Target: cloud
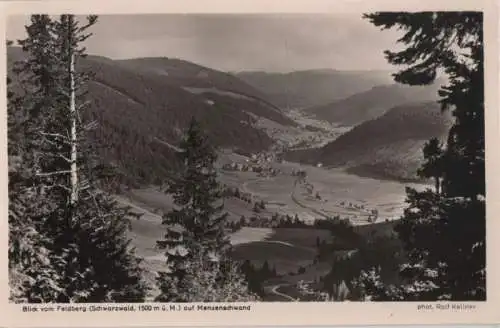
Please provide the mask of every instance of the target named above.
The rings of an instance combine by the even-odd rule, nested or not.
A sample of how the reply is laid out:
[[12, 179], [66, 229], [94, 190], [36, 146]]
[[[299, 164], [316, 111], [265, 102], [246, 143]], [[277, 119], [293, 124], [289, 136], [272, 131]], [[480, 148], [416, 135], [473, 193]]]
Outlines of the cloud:
[[[88, 42], [87, 47], [89, 53], [115, 58], [151, 57], [160, 56], [181, 58], [214, 68], [228, 71], [239, 70], [255, 70], [286, 71], [321, 68], [348, 69], [391, 69], [383, 57], [384, 50], [393, 48], [398, 35], [391, 31], [380, 31], [362, 18], [360, 14], [281, 15], [246, 15], [242, 14], [220, 15], [169, 14], [147, 15], [107, 15], [99, 17], [99, 23], [92, 28], [94, 35]], [[25, 17], [9, 17], [7, 35], [12, 38], [22, 38]]]

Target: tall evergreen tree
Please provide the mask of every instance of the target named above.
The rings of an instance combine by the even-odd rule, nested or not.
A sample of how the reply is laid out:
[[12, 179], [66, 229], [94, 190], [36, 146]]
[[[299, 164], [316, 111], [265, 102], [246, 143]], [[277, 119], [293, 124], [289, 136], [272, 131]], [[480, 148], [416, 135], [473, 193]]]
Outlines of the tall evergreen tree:
[[[46, 299], [55, 299], [61, 290], [54, 266], [62, 259], [53, 256], [47, 246], [51, 243], [50, 239], [40, 233], [40, 227], [34, 219], [36, 211], [42, 210], [36, 205], [42, 205], [40, 197], [34, 197], [34, 193], [26, 183], [30, 167], [23, 162], [23, 144], [24, 140], [22, 132], [22, 98], [16, 95], [12, 90], [12, 79], [7, 76], [8, 145], [9, 181], [8, 185], [9, 205], [8, 223], [9, 227], [9, 248], [8, 252], [9, 270], [10, 300], [17, 303], [30, 301], [35, 302], [41, 302]], [[12, 42], [7, 42], [7, 46], [11, 46]]]
[[157, 300], [164, 301], [203, 301], [203, 297], [197, 300], [193, 298], [193, 285], [206, 285], [207, 282], [195, 281], [204, 277], [194, 274], [194, 270], [211, 272], [212, 282], [211, 289], [218, 290], [231, 283], [232, 278], [226, 274], [237, 272], [230, 269], [232, 265], [229, 255], [230, 246], [229, 239], [224, 230], [227, 213], [223, 213], [223, 191], [218, 182], [215, 164], [217, 157], [215, 151], [204, 134], [199, 123], [193, 117], [184, 138], [181, 143], [181, 150], [178, 154], [183, 165], [182, 171], [176, 179], [170, 183], [167, 192], [173, 194], [176, 208], [164, 216], [163, 224], [167, 225], [167, 232], [164, 240], [158, 241], [158, 245], [166, 250], [167, 262], [167, 270], [159, 278], [161, 293]]
[[[421, 172], [442, 181], [439, 190], [418, 192], [412, 189], [406, 189], [409, 206], [396, 230], [403, 243], [409, 260], [400, 273], [409, 283], [396, 290], [381, 289], [380, 282], [365, 280], [365, 285], [373, 287], [375, 299], [435, 300], [439, 299], [458, 300], [482, 300], [486, 298], [485, 277], [485, 183], [484, 102], [483, 16], [481, 12], [441, 12], [397, 13], [393, 12], [364, 15], [374, 24], [384, 29], [398, 27], [406, 32], [399, 42], [407, 46], [404, 50], [397, 52], [385, 51], [389, 63], [408, 67], [395, 74], [395, 81], [412, 85], [424, 85], [434, 81], [440, 69], [448, 75], [450, 81], [440, 91], [442, 110], [451, 110], [455, 121], [449, 132], [446, 144], [441, 151], [435, 141], [431, 141], [424, 150], [426, 161]], [[376, 273], [364, 277], [377, 277]]]
[[17, 93], [9, 92], [8, 106], [9, 200], [9, 267], [12, 268], [10, 280], [19, 282], [21, 287], [12, 289], [11, 297], [13, 301], [19, 302], [23, 301], [40, 302], [55, 300], [64, 289], [59, 271], [65, 263], [63, 257], [53, 251], [53, 238], [44, 231], [46, 219], [54, 208], [47, 191], [40, 178], [40, 156], [42, 145], [40, 134], [43, 125], [48, 116], [53, 99], [54, 80], [57, 75], [51, 35], [52, 22], [47, 15], [32, 15], [30, 25], [26, 27], [27, 38], [19, 42], [28, 55], [25, 61], [16, 63], [13, 71], [17, 79]]
[[441, 190], [440, 185], [441, 185], [440, 181], [443, 174], [443, 153], [441, 144], [437, 138], [431, 138], [424, 146], [423, 151], [425, 162], [422, 166], [418, 171], [419, 176], [426, 178], [433, 178], [435, 183], [435, 192], [439, 194]]
[[[126, 235], [128, 210], [117, 206], [110, 196], [101, 191], [98, 185], [99, 174], [95, 169], [95, 160], [90, 156], [92, 150], [84, 133], [94, 125], [84, 121], [85, 99], [85, 85], [90, 75], [84, 72], [77, 72], [76, 63], [86, 53], [79, 45], [90, 36], [85, 31], [96, 22], [97, 16], [89, 16], [87, 25], [81, 25], [73, 15], [63, 15], [56, 21], [46, 15], [33, 15], [27, 30], [28, 37], [18, 42], [28, 56], [27, 60], [17, 65], [16, 70], [24, 90], [22, 105], [23, 109], [22, 121], [24, 125], [21, 162], [26, 169], [22, 170], [23, 176], [19, 179], [22, 188], [10, 191], [11, 198], [28, 197], [30, 202], [40, 206], [32, 211], [24, 211], [23, 215], [33, 222], [32, 227], [44, 237], [55, 286], [59, 286], [57, 292], [35, 299], [30, 296], [36, 284], [26, 287], [26, 297], [28, 301], [59, 302], [141, 301], [144, 297], [145, 290], [138, 261], [131, 250]], [[11, 243], [21, 242], [12, 238]], [[31, 277], [36, 282], [36, 276]]]

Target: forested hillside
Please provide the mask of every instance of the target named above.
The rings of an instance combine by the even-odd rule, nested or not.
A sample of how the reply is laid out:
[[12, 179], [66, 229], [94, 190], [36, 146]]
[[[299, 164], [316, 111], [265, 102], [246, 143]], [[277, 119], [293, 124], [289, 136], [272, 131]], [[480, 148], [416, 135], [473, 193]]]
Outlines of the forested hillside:
[[317, 150], [309, 150], [289, 154], [289, 159], [312, 164], [321, 163], [328, 167], [345, 166], [353, 173], [381, 178], [390, 178], [398, 180], [417, 179], [416, 171], [423, 161], [422, 148], [424, 142], [433, 137], [444, 138], [449, 127], [450, 115], [441, 113], [438, 103], [433, 102], [399, 106], [389, 109], [383, 116], [365, 122], [357, 126], [334, 141]]
[[233, 92], [237, 94], [249, 97], [254, 99], [276, 109], [279, 109], [270, 102], [265, 93], [257, 89], [240, 79], [228, 73], [222, 72], [180, 59], [163, 57], [164, 58], [143, 58], [120, 60], [116, 60], [121, 66], [135, 72], [140, 71], [157, 74], [166, 78], [166, 81], [175, 85], [194, 88], [215, 89]]
[[434, 83], [433, 85], [427, 86], [407, 86], [399, 84], [383, 85], [377, 86], [367, 91], [355, 94], [347, 98], [323, 105], [312, 107], [305, 110], [308, 114], [311, 114], [320, 119], [333, 123], [350, 126], [353, 126], [368, 120], [373, 119], [382, 115], [388, 110], [393, 107], [415, 102], [436, 101], [438, 97], [437, 92], [442, 83]]
[[[294, 122], [287, 118], [274, 106], [267, 101], [257, 98], [260, 94], [251, 87], [231, 76], [182, 61], [162, 59], [141, 59], [129, 61], [115, 61], [103, 57], [89, 56], [78, 62], [80, 69], [93, 72], [93, 76], [88, 85], [90, 108], [85, 114], [96, 121], [100, 126], [94, 133], [101, 157], [119, 168], [128, 183], [145, 182], [154, 182], [164, 177], [176, 164], [172, 151], [178, 143], [182, 128], [186, 126], [192, 116], [196, 117], [204, 127], [213, 143], [218, 146], [254, 152], [267, 149], [272, 141], [265, 133], [252, 126], [257, 117], [263, 117], [284, 125], [294, 125]], [[10, 47], [8, 55], [10, 66], [15, 61], [21, 59], [23, 55], [19, 48]]]

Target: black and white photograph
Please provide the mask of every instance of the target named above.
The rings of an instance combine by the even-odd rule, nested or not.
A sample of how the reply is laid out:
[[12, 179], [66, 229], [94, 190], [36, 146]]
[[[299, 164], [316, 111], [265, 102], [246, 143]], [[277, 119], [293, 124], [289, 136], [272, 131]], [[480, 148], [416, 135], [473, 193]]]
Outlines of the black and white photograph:
[[35, 13], [9, 16], [6, 20], [8, 176], [8, 263], [9, 303], [159, 303], [350, 302], [485, 302], [491, 296], [486, 289], [486, 229], [484, 13], [480, 11], [371, 11], [342, 13], [207, 13], [107, 14]]

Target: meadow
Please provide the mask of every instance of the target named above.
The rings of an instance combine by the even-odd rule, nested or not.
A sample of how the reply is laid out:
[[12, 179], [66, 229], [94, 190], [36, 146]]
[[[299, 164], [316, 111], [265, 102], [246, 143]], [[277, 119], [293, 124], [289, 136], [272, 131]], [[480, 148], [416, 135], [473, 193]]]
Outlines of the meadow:
[[[326, 169], [318, 167], [287, 162], [278, 163], [276, 162], [268, 164], [283, 173], [273, 177], [259, 177], [254, 173], [250, 172], [220, 171], [220, 181], [229, 186], [238, 187], [243, 191], [251, 194], [267, 203], [266, 210], [272, 213], [288, 214], [293, 216], [298, 215], [301, 220], [310, 221], [318, 218], [331, 217], [339, 215], [344, 218], [349, 218], [353, 224], [366, 224], [373, 210], [377, 211], [377, 221], [381, 221], [398, 219], [401, 215], [405, 206], [405, 187], [410, 186], [421, 190], [427, 186], [423, 184], [402, 183], [397, 181], [381, 180], [349, 174], [342, 169]], [[235, 214], [239, 211], [249, 214], [244, 208], [246, 204], [232, 204], [232, 200], [228, 200], [226, 204]], [[291, 173], [303, 169], [307, 175], [305, 183], [298, 183], [296, 177]], [[245, 158], [241, 156], [234, 156], [229, 159], [235, 162], [244, 162]]]
[[[243, 217], [270, 217], [276, 213], [298, 217], [303, 221], [311, 223], [315, 220], [339, 215], [343, 218], [349, 218], [356, 232], [366, 238], [391, 235], [395, 221], [403, 212], [405, 193], [405, 184], [384, 180], [379, 180], [351, 175], [339, 169], [328, 169], [285, 162], [279, 163], [272, 161], [271, 166], [280, 170], [281, 173], [273, 177], [263, 177], [253, 172], [243, 172], [219, 170], [219, 181], [227, 187], [238, 187], [241, 191], [252, 195], [251, 203], [234, 197], [225, 198], [224, 204], [231, 220], [236, 221]], [[277, 277], [264, 281], [265, 301], [282, 300], [292, 300], [282, 292], [293, 290], [299, 281], [315, 282], [328, 273], [332, 267], [332, 262], [328, 260], [317, 261], [318, 243], [332, 242], [332, 232], [323, 229], [294, 227], [290, 228], [250, 227], [245, 226], [231, 234], [234, 258], [243, 261], [248, 260], [257, 268], [267, 263], [271, 269], [276, 271]], [[174, 207], [172, 196], [166, 194], [157, 187], [150, 187], [141, 189], [130, 190], [117, 197], [121, 203], [131, 206], [133, 211], [144, 214], [140, 219], [132, 219], [130, 235], [138, 256], [144, 259], [144, 266], [149, 270], [148, 279], [154, 279], [157, 271], [161, 271], [164, 266], [165, 258], [161, 250], [156, 248], [156, 241], [162, 239], [166, 229], [161, 223], [162, 215]], [[221, 162], [229, 161], [245, 162], [247, 157], [235, 154], [222, 155]], [[378, 218], [376, 223], [366, 221], [372, 209], [378, 210]], [[298, 170], [305, 170], [306, 176], [305, 181], [300, 181], [291, 173]], [[265, 208], [257, 213], [253, 209], [254, 203], [263, 200], [266, 204]], [[293, 296], [297, 296], [295, 292], [290, 292]], [[314, 196], [320, 194], [320, 199]]]

